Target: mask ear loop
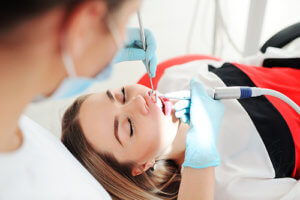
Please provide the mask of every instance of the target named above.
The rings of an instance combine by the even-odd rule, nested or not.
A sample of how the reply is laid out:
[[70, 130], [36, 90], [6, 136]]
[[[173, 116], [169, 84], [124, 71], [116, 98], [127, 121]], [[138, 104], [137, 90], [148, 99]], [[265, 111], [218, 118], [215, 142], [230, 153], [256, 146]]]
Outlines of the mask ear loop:
[[76, 77], [77, 75], [75, 70], [75, 66], [73, 60], [71, 56], [66, 49], [67, 49], [66, 47], [65, 40], [65, 36], [63, 36], [61, 44], [61, 54], [64, 67], [65, 68], [67, 73], [69, 77]]

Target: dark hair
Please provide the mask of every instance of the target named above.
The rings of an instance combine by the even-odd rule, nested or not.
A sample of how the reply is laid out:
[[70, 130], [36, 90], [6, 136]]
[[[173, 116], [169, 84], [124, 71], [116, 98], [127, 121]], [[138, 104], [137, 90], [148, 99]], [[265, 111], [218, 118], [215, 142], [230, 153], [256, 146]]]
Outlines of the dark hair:
[[[80, 3], [89, 0], [4, 0], [4, 2], [1, 2], [0, 11], [0, 33], [11, 29], [15, 27], [19, 24], [29, 19], [33, 18], [42, 14], [46, 12], [55, 7], [61, 6], [65, 6], [69, 10]], [[119, 7], [122, 3], [127, 0], [104, 0], [107, 4], [109, 11], [112, 11]]]
[[109, 193], [113, 199], [123, 199], [128, 200], [149, 199], [153, 200], [164, 199], [177, 199], [181, 177], [178, 165], [172, 160], [160, 160], [156, 161], [156, 167], [148, 170], [140, 175], [136, 176], [131, 176], [131, 170], [134, 164], [132, 163], [121, 163], [116, 160], [113, 155], [106, 153], [100, 153], [95, 151], [85, 138], [78, 118], [78, 115], [81, 105], [88, 96], [89, 95], [80, 97], [68, 108], [63, 117], [62, 124], [62, 136], [61, 140], [68, 149], [80, 162], [96, 179]]

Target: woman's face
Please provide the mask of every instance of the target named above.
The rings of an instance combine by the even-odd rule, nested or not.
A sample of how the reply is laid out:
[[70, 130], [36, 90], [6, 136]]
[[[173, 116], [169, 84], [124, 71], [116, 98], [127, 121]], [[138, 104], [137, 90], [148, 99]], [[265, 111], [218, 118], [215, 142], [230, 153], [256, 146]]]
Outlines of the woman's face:
[[140, 85], [136, 84], [127, 86], [122, 88], [99, 93], [93, 94], [86, 99], [81, 106], [79, 114], [79, 120], [85, 136], [94, 149], [99, 152], [107, 152], [113, 154], [119, 162], [134, 162], [141, 165], [162, 155], [171, 145], [177, 133], [178, 125], [172, 118], [172, 114], [164, 114], [164, 109], [158, 105], [150, 98], [149, 93], [150, 89]]

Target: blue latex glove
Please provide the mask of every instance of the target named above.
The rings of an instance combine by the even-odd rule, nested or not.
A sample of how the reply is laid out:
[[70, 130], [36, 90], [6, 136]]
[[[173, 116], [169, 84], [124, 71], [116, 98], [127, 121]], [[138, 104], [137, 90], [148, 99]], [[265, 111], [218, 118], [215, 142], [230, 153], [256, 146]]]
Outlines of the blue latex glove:
[[150, 70], [152, 77], [155, 77], [157, 65], [156, 49], [157, 47], [156, 45], [156, 41], [153, 34], [150, 30], [146, 29], [145, 29], [146, 53], [143, 49], [143, 44], [141, 39], [140, 30], [141, 29], [135, 28], [129, 28], [127, 31], [127, 36], [128, 38], [125, 44], [125, 47], [118, 52], [114, 60], [115, 63], [126, 61], [131, 61], [142, 60], [146, 67], [146, 58], [148, 59], [149, 63]]
[[184, 100], [180, 101], [175, 104], [176, 117], [180, 118], [183, 122], [190, 122], [190, 128], [186, 136], [186, 143], [185, 158], [184, 162], [182, 166], [184, 167], [199, 168], [203, 168], [213, 166], [218, 166], [220, 162], [219, 156], [216, 147], [217, 137], [222, 119], [225, 109], [225, 107], [221, 101], [212, 99], [207, 93], [206, 90], [202, 84], [194, 79], [190, 81], [191, 93], [191, 100]]

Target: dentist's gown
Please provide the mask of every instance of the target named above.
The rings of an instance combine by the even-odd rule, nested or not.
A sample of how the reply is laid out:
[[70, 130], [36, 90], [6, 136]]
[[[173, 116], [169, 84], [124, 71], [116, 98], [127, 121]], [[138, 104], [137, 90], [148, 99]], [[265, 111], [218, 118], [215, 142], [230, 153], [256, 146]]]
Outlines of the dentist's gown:
[[23, 115], [20, 119], [19, 126], [23, 134], [23, 143], [21, 147], [13, 152], [0, 154], [0, 200], [81, 200], [85, 199], [92, 200], [107, 200], [112, 199], [104, 189], [71, 154], [60, 141], [59, 139], [42, 127], [27, 117]]

